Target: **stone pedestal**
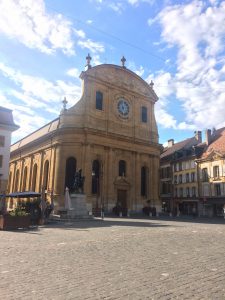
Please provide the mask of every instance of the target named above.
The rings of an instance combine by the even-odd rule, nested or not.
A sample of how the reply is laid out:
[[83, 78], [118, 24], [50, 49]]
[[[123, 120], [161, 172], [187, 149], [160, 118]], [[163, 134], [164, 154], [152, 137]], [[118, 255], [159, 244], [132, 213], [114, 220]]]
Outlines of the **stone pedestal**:
[[60, 217], [64, 219], [88, 219], [92, 218], [87, 209], [86, 202], [86, 195], [84, 194], [70, 194], [70, 208], [68, 209], [60, 210]]

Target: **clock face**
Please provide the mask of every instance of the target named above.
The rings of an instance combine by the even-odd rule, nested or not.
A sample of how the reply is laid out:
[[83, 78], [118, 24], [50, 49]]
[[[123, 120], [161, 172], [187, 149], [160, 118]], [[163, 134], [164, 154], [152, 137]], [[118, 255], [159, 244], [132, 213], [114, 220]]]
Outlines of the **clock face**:
[[117, 107], [118, 107], [118, 110], [121, 116], [123, 117], [127, 117], [129, 113], [129, 104], [125, 99], [121, 98], [122, 99], [119, 99]]

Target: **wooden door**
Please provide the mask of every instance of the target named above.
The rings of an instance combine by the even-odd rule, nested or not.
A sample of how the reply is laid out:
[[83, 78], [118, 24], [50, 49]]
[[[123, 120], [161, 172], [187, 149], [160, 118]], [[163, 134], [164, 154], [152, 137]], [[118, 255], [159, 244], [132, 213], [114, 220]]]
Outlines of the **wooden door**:
[[127, 191], [125, 190], [117, 190], [117, 203], [121, 206], [122, 214], [123, 216], [127, 216]]

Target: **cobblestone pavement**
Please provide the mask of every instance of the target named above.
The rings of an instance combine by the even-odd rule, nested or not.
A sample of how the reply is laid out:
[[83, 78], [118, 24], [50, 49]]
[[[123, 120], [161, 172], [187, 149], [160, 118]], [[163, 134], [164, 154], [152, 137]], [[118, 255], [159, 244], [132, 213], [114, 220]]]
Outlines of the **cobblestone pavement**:
[[52, 224], [28, 231], [0, 231], [0, 299], [4, 300], [13, 299], [123, 299], [219, 299], [225, 300], [225, 224], [201, 223], [196, 220], [192, 222], [156, 219], [118, 219], [108, 218], [103, 221], [88, 221], [69, 223]]

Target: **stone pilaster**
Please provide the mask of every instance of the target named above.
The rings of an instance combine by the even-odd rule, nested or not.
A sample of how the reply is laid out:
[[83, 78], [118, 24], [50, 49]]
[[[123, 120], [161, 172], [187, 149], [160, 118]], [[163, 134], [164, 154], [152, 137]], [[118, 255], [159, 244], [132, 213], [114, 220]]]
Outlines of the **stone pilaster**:
[[39, 154], [41, 155], [40, 162], [39, 178], [39, 183], [38, 188], [39, 192], [43, 193], [42, 194], [42, 198], [44, 196], [44, 192], [42, 188], [42, 184], [43, 172], [43, 165], [44, 157], [44, 153], [43, 151]]
[[92, 172], [91, 159], [90, 161], [91, 145], [89, 144], [83, 144], [82, 147], [82, 172], [85, 177], [84, 188], [84, 192], [86, 195], [90, 195], [91, 193], [91, 188]]
[[114, 158], [114, 150], [111, 148], [109, 148], [108, 153], [108, 162], [107, 175], [106, 173], [107, 179], [107, 193], [106, 195], [108, 202], [109, 203], [113, 205], [115, 204], [115, 200], [114, 189], [115, 169]]
[[62, 147], [61, 145], [57, 145], [55, 149], [55, 172], [53, 188], [54, 206], [64, 206], [64, 199], [60, 198], [60, 195], [64, 195], [64, 193], [62, 185], [61, 171], [62, 165], [62, 156], [61, 158], [62, 152]]
[[141, 169], [140, 162], [140, 153], [134, 153], [135, 157], [134, 171], [135, 177], [134, 175], [132, 184], [134, 187], [133, 193], [134, 197], [133, 207], [130, 209], [136, 210], [134, 211], [138, 211], [142, 208], [137, 206], [139, 205], [140, 207], [140, 187], [141, 177], [140, 167]]
[[31, 155], [30, 160], [29, 176], [29, 178], [28, 190], [29, 190], [33, 189], [31, 187], [32, 178], [33, 164], [33, 159], [34, 159], [33, 155]]
[[20, 162], [20, 173], [21, 171], [19, 186], [19, 191], [22, 191], [22, 185], [24, 174], [24, 160], [23, 158]]

